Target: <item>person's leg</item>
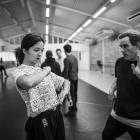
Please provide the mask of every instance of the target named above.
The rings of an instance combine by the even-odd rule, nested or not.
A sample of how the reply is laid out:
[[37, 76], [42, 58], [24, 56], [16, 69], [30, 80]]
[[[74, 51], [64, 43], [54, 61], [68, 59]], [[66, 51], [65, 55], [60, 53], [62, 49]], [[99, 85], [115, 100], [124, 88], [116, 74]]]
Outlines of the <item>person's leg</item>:
[[55, 124], [55, 126], [54, 133], [55, 131], [54, 136], [54, 140], [65, 140], [66, 139], [65, 136], [65, 132], [64, 123], [62, 115], [60, 111], [57, 111], [57, 117], [56, 115], [57, 121]]
[[3, 69], [3, 68], [0, 64], [0, 68], [1, 76], [3, 76], [3, 71], [2, 73]]
[[9, 76], [8, 75], [4, 66], [3, 65], [3, 69], [5, 76]]
[[74, 116], [76, 112], [75, 111], [74, 109], [75, 103], [74, 88], [74, 84], [73, 80], [70, 80], [70, 93], [73, 104], [73, 105], [69, 107], [69, 111], [63, 114], [66, 116]]
[[105, 140], [114, 140], [118, 137], [125, 133], [127, 131], [125, 125], [121, 123], [115, 119], [110, 115], [107, 121], [104, 129], [102, 133], [102, 139]]
[[140, 129], [135, 128], [128, 126], [127, 129], [128, 127], [128, 132], [132, 138], [134, 140], [140, 140]]
[[74, 103], [73, 104], [73, 111], [77, 111], [77, 92], [78, 84], [78, 80], [73, 80], [73, 89], [74, 87], [73, 92], [73, 96], [74, 100], [73, 98]]

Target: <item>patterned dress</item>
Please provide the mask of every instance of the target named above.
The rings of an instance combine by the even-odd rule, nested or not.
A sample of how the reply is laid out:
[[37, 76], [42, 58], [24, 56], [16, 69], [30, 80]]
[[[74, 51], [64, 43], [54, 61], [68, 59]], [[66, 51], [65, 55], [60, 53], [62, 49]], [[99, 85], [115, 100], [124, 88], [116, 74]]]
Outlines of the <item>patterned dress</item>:
[[[49, 110], [53, 109], [60, 104], [60, 101], [56, 93], [56, 91], [57, 89], [62, 87], [64, 80], [65, 79], [61, 77], [54, 74], [55, 73], [50, 72], [50, 74], [43, 79], [39, 84], [34, 87], [27, 90], [25, 90], [21, 89], [16, 83], [16, 87], [21, 96], [25, 103], [27, 108], [27, 116], [30, 117], [34, 117], [43, 112], [47, 110]], [[14, 72], [15, 82], [19, 76], [26, 75], [31, 75], [38, 71], [39, 72], [43, 70], [39, 67], [35, 67], [22, 64], [18, 67], [17, 68]], [[61, 97], [64, 97], [66, 95], [61, 95]], [[63, 94], [63, 93], [64, 92], [60, 93]]]

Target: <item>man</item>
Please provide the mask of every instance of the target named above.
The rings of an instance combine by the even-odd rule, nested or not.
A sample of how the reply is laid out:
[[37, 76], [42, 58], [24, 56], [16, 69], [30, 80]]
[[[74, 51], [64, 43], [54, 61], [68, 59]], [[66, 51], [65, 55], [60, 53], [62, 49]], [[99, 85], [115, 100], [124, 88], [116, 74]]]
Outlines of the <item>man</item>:
[[61, 72], [63, 72], [64, 68], [64, 56], [63, 58], [61, 49], [56, 49], [56, 53], [58, 57], [56, 60], [59, 64], [61, 69]]
[[51, 68], [51, 71], [57, 75], [61, 76], [61, 72], [59, 63], [57, 63], [55, 59], [54, 60], [52, 52], [53, 51], [49, 50], [47, 51], [46, 52], [46, 58], [44, 62], [42, 63], [41, 68], [48, 66], [52, 67]]
[[6, 71], [5, 64], [4, 66], [3, 60], [4, 59], [0, 58], [0, 68], [1, 76], [3, 76], [3, 71], [5, 75], [5, 77], [8, 77], [8, 75]]
[[[119, 58], [116, 62], [115, 69], [115, 74], [116, 78], [110, 90], [109, 95], [109, 99], [113, 101], [114, 99], [114, 105], [105, 127], [103, 131], [102, 136], [103, 140], [114, 140], [118, 137], [127, 132], [129, 133], [133, 140], [139, 140], [140, 138], [140, 55], [139, 57], [140, 49], [140, 33], [134, 30], [128, 30], [120, 35], [119, 37], [120, 47], [122, 50], [123, 57]], [[115, 90], [116, 92], [116, 97], [115, 94]]]
[[70, 108], [69, 106], [69, 110], [66, 114], [65, 112], [65, 116], [71, 116], [75, 115], [75, 114], [77, 110], [77, 94], [78, 78], [78, 62], [77, 58], [73, 55], [72, 56], [71, 50], [71, 48], [72, 50], [71, 45], [67, 44], [63, 47], [64, 49], [64, 51], [66, 55], [66, 58], [64, 60], [64, 70], [62, 76], [63, 74], [63, 77], [69, 80], [71, 85], [70, 88], [70, 92], [73, 103], [73, 104]]

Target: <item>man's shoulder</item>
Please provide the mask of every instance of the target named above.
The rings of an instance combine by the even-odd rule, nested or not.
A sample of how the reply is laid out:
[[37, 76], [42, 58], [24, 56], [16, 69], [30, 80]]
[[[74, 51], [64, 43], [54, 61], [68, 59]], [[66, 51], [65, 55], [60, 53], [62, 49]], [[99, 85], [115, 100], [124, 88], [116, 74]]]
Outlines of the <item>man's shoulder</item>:
[[116, 62], [120, 62], [124, 60], [124, 57], [121, 57], [117, 59]]

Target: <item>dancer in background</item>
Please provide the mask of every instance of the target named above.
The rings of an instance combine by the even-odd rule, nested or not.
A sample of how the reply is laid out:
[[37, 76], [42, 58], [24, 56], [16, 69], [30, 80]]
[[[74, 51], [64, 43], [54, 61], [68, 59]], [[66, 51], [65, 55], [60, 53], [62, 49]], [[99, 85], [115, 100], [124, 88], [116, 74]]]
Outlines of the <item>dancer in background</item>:
[[72, 55], [71, 51], [72, 49], [71, 45], [67, 44], [63, 47], [64, 49], [64, 51], [66, 55], [66, 58], [64, 60], [64, 67], [63, 74], [62, 74], [64, 78], [68, 79], [70, 82], [70, 92], [73, 104], [73, 105], [69, 107], [69, 111], [65, 113], [65, 116], [74, 116], [76, 114], [77, 108], [77, 96], [78, 80], [78, 62], [77, 58], [73, 55]]

